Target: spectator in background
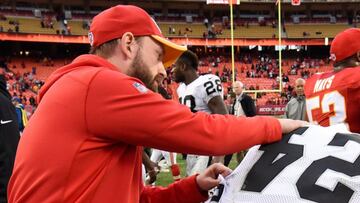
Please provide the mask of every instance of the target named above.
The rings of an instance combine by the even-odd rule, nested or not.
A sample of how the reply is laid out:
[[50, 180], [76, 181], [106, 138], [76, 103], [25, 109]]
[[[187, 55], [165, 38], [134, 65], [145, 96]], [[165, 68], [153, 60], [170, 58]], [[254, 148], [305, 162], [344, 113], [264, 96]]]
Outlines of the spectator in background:
[[305, 120], [306, 111], [305, 104], [304, 88], [305, 84], [305, 80], [301, 78], [298, 78], [295, 82], [295, 91], [296, 95], [290, 99], [290, 100], [286, 106], [285, 111], [285, 117], [288, 118], [296, 120]]
[[276, 28], [276, 23], [274, 19], [272, 22], [272, 28]]
[[34, 97], [35, 96], [31, 96], [29, 99], [30, 105], [34, 106], [35, 108], [36, 104], [36, 101]]
[[204, 20], [204, 24], [207, 29], [209, 25], [209, 22], [208, 18], [205, 18]]
[[18, 124], [19, 129], [20, 133], [22, 133], [24, 129], [27, 124], [28, 120], [27, 117], [27, 113], [26, 113], [19, 97], [13, 97], [12, 101], [16, 111]]
[[256, 108], [254, 102], [251, 97], [246, 94], [243, 92], [244, 88], [243, 82], [237, 81], [233, 84], [233, 90], [236, 96], [233, 107], [231, 111], [232, 114], [237, 116], [241, 116], [252, 117], [256, 115]]
[[25, 69], [26, 68], [25, 61], [22, 61], [21, 64], [22, 69]]
[[67, 34], [70, 35], [71, 35], [71, 26], [69, 24], [66, 28], [67, 30]]
[[45, 26], [44, 19], [41, 19], [40, 25], [41, 23], [41, 28], [45, 28]]
[[36, 75], [37, 68], [34, 66], [32, 68], [32, 74], [35, 75]]
[[67, 27], [68, 23], [68, 22], [65, 18], [63, 21], [64, 26]]
[[290, 81], [288, 76], [284, 74], [282, 78], [282, 82], [283, 82], [285, 86], [287, 82], [288, 83]]
[[90, 24], [89, 20], [84, 20], [82, 24], [82, 28], [86, 30], [89, 30], [90, 26]]
[[[243, 92], [244, 88], [244, 87], [243, 83], [239, 81], [235, 81], [233, 85], [233, 90], [236, 96], [229, 114], [232, 114], [238, 117], [241, 116], [252, 117], [256, 115], [256, 109], [255, 104], [252, 98]], [[244, 157], [246, 152], [246, 150], [237, 153], [237, 159], [238, 165]], [[232, 154], [228, 154], [230, 155], [226, 155], [224, 160], [224, 164], [226, 167], [230, 163], [232, 156]]]
[[12, 171], [14, 163], [16, 151], [19, 139], [19, 132], [18, 128], [16, 112], [14, 107], [11, 102], [11, 96], [6, 87], [6, 83], [4, 75], [4, 70], [0, 67], [0, 202], [7, 202], [7, 187]]
[[17, 32], [18, 34], [19, 30], [19, 25], [17, 23], [15, 26], [15, 32]]

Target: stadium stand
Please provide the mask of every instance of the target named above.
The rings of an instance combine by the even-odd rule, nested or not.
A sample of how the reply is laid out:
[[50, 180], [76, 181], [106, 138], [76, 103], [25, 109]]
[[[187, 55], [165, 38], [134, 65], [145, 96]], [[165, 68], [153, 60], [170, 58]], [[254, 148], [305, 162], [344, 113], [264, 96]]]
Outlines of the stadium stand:
[[[87, 36], [91, 18], [106, 7], [116, 4], [115, 2], [92, 1], [85, 5], [83, 1], [74, 0], [71, 4], [64, 2], [62, 7], [56, 6], [52, 8], [40, 1], [29, 1], [25, 0], [15, 6], [11, 5], [4, 5], [0, 7], [0, 32], [11, 33], [18, 33]], [[230, 35], [228, 12], [224, 6], [199, 6], [203, 3], [193, 2], [189, 3], [173, 2], [169, 3], [164, 7], [164, 3], [160, 0], [150, 3], [141, 0], [133, 3], [150, 11], [157, 22], [164, 35], [170, 38], [186, 38], [203, 40], [204, 38], [229, 39]], [[357, 16], [359, 12], [353, 9], [355, 4], [351, 3], [344, 5], [349, 12], [340, 12], [335, 1], [334, 7], [319, 3], [312, 3], [307, 6], [294, 7], [284, 4], [284, 17], [282, 33], [283, 37], [289, 39], [315, 39], [332, 38], [341, 31], [350, 27], [360, 27], [360, 23], [357, 23]], [[241, 7], [235, 7], [234, 30], [234, 37], [241, 39], [276, 39], [278, 35], [278, 29], [274, 4], [253, 4], [247, 0]], [[12, 93], [17, 95], [21, 94], [28, 98], [35, 96], [38, 88], [36, 83], [34, 92], [32, 81], [43, 82], [57, 68], [67, 63], [64, 59], [58, 58], [53, 60], [44, 57], [40, 60], [29, 57], [25, 58], [10, 54], [12, 59], [8, 66], [10, 85], [14, 87], [26, 78], [31, 78], [31, 87], [23, 91], [19, 88], [13, 88]], [[284, 87], [282, 96], [276, 93], [257, 94], [257, 105], [274, 104], [284, 104], [292, 93], [292, 86], [295, 79], [299, 77], [306, 78], [315, 73], [331, 70], [331, 64], [326, 62], [327, 50], [321, 56], [308, 59], [304, 56], [296, 59], [292, 57], [285, 57], [282, 66], [282, 72], [288, 76], [288, 81]], [[270, 54], [271, 62], [262, 62], [259, 55], [252, 56], [253, 60], [244, 60], [244, 55], [236, 56], [235, 65], [236, 79], [243, 81], [247, 90], [262, 90], [277, 89], [279, 85], [277, 57], [274, 53]], [[211, 73], [218, 75], [222, 79], [226, 97], [231, 95], [231, 67], [229, 51], [224, 52], [226, 47], [219, 52], [211, 53], [211, 46], [208, 51], [199, 51], [195, 45], [192, 49], [200, 55], [208, 55], [201, 57], [201, 64], [198, 72], [202, 74]], [[175, 89], [177, 85], [169, 79], [165, 85], [176, 99]], [[42, 18], [35, 17], [34, 8], [41, 10]], [[72, 14], [70, 18], [65, 18], [65, 10]], [[34, 66], [37, 74], [31, 74]], [[298, 22], [294, 22], [294, 16], [299, 18]], [[22, 69], [22, 63], [27, 64]], [[191, 16], [189, 21], [186, 16]]]

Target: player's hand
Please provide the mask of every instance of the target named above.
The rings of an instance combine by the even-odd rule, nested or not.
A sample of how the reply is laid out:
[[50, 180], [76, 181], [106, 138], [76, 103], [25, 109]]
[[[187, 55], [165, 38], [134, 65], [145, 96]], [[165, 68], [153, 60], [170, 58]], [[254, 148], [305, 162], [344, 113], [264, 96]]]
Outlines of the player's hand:
[[196, 181], [200, 189], [207, 191], [217, 186], [220, 182], [221, 181], [217, 178], [220, 174], [224, 177], [225, 177], [231, 173], [233, 171], [231, 169], [219, 163], [215, 163], [206, 169], [203, 173], [199, 174], [196, 178]]
[[152, 161], [150, 161], [149, 165], [150, 163], [150, 169], [148, 170], [153, 170], [159, 172], [161, 168], [158, 164], [159, 163], [156, 163]]
[[157, 175], [160, 171], [160, 167], [157, 163], [150, 161], [149, 160], [147, 171], [148, 169], [148, 180], [146, 180], [147, 185], [148, 184], [151, 184], [155, 182], [157, 177]]
[[151, 184], [155, 182], [157, 177], [158, 172], [155, 170], [150, 170], [152, 171], [148, 171], [148, 174], [149, 178], [146, 182], [147, 184]]
[[288, 119], [278, 119], [280, 123], [282, 129], [282, 133], [288, 133], [300, 127], [302, 127], [308, 125], [309, 125], [309, 123], [305, 121], [296, 120]]

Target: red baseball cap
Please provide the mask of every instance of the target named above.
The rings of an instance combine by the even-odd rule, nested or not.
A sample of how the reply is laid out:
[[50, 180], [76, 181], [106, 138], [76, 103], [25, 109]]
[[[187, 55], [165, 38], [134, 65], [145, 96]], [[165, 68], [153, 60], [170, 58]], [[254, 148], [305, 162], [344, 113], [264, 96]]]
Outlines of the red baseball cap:
[[330, 58], [336, 62], [342, 61], [343, 60], [353, 55], [357, 52], [360, 51], [360, 29], [358, 28], [349, 28], [342, 32], [337, 35], [334, 39], [331, 44], [330, 53]]
[[100, 13], [93, 18], [90, 28], [90, 31], [88, 35], [90, 44], [92, 47], [96, 47], [104, 43], [112, 40], [117, 38], [121, 38], [125, 32], [131, 32], [135, 36], [150, 36], [158, 42], [163, 45], [164, 51], [163, 61], [164, 67], [170, 67], [177, 59], [183, 52], [187, 50], [186, 46], [181, 46], [174, 43], [168, 40], [163, 36], [159, 27], [147, 12], [140, 8], [135, 6], [127, 5], [117, 5], [119, 6], [112, 7]]

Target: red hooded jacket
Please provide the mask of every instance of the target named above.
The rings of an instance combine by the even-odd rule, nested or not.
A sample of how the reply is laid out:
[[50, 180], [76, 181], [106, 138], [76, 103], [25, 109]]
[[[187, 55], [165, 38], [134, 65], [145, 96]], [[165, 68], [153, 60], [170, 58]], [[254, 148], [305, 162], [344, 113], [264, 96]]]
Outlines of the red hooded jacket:
[[166, 188], [154, 187], [144, 187], [141, 175], [141, 161], [142, 146], [150, 147], [164, 150], [195, 154], [222, 155], [240, 151], [256, 144], [272, 142], [281, 139], [281, 128], [278, 120], [270, 117], [238, 118], [228, 115], [212, 115], [201, 112], [194, 114], [188, 108], [173, 101], [165, 100], [158, 94], [146, 89], [139, 80], [119, 72], [115, 66], [95, 55], [81, 55], [70, 64], [55, 71], [47, 80], [39, 95], [39, 106], [29, 122], [19, 143], [13, 174], [8, 187], [9, 202], [37, 203], [42, 202], [107, 202], [133, 203], [142, 202], [185, 202], [189, 203], [203, 201], [207, 198], [198, 188], [194, 176], [173, 184]]

